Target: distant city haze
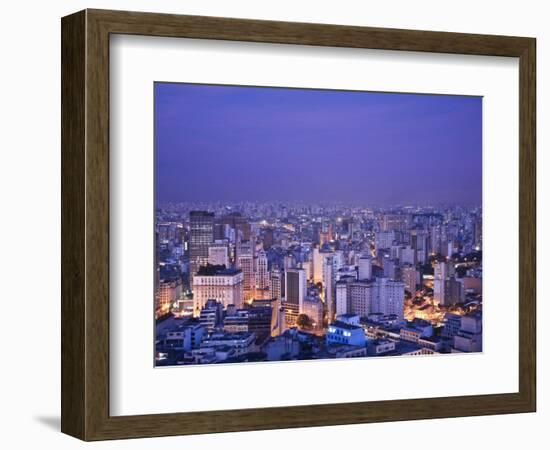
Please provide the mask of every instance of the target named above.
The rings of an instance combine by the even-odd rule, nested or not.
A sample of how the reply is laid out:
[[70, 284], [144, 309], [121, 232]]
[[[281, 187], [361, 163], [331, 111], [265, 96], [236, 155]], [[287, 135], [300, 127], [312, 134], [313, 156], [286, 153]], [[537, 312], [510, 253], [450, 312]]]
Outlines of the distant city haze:
[[254, 201], [344, 202], [381, 205], [406, 204], [452, 204], [482, 205], [482, 97], [390, 93], [165, 83], [155, 83], [155, 100], [156, 185], [158, 202], [211, 202]]

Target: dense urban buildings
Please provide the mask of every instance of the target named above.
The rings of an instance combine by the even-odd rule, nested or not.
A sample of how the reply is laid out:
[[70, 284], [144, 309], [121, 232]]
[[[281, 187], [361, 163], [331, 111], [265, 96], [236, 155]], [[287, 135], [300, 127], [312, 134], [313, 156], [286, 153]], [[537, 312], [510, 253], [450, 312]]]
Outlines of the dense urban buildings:
[[156, 215], [159, 279], [155, 308], [157, 324], [157, 365], [286, 360], [476, 352], [482, 351], [482, 249], [480, 207], [442, 206], [369, 207], [338, 204], [243, 203], [223, 204], [170, 203], [159, 205]]
[[416, 95], [219, 86], [157, 84], [156, 88], [156, 162], [157, 184], [155, 212], [155, 356], [156, 366], [426, 355], [482, 351], [482, 300], [481, 99], [474, 97]]

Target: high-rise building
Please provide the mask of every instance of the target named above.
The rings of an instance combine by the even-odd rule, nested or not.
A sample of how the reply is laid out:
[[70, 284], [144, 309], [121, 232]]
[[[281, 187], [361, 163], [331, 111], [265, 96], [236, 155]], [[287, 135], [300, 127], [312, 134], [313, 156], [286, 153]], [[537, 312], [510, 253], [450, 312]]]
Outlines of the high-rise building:
[[270, 273], [270, 288], [271, 298], [279, 300], [284, 296], [284, 273], [280, 269], [274, 268]]
[[236, 213], [231, 213], [224, 216], [220, 219], [220, 223], [234, 229], [237, 233], [241, 235], [242, 240], [251, 240], [251, 226], [247, 219], [239, 213], [235, 212]]
[[341, 278], [336, 284], [335, 294], [336, 302], [336, 314], [337, 316], [345, 314], [349, 314], [351, 310], [351, 302], [349, 284], [356, 281], [354, 277], [347, 276]]
[[223, 265], [229, 268], [229, 243], [225, 240], [217, 240], [208, 246], [208, 264], [213, 265]]
[[406, 264], [415, 265], [416, 263], [416, 253], [414, 249], [410, 246], [404, 246], [399, 248], [399, 254], [398, 258], [399, 258], [401, 264]]
[[380, 231], [376, 233], [375, 240], [376, 250], [386, 249], [390, 249], [396, 240], [396, 233], [392, 229], [387, 231]]
[[422, 229], [413, 229], [410, 233], [410, 244], [414, 252], [414, 258], [413, 265], [420, 263], [422, 264], [426, 262], [428, 254], [428, 243], [427, 241], [428, 235], [426, 231]]
[[398, 267], [397, 260], [389, 258], [384, 258], [383, 261], [383, 269], [384, 277], [390, 278], [392, 279], [396, 279], [398, 274]]
[[191, 211], [189, 214], [190, 223], [189, 246], [190, 274], [190, 284], [193, 285], [193, 277], [198, 271], [200, 267], [208, 264], [208, 249], [214, 240], [214, 214], [206, 211]]
[[406, 214], [384, 214], [381, 225], [382, 231], [408, 231], [409, 227], [410, 220], [410, 216]]
[[434, 268], [434, 303], [445, 306], [463, 301], [464, 299], [464, 291], [462, 281], [457, 281], [454, 277], [455, 272], [454, 267], [450, 262], [436, 262]]
[[418, 272], [414, 266], [410, 264], [406, 264], [401, 269], [401, 279], [405, 285], [405, 289], [414, 295], [415, 294], [419, 275]]
[[263, 231], [263, 248], [266, 250], [270, 249], [274, 244], [274, 228], [272, 227], [266, 227]]
[[455, 277], [451, 277], [445, 281], [445, 305], [450, 304], [465, 303], [465, 292], [463, 283], [461, 279], [456, 279]]
[[306, 297], [303, 302], [301, 313], [307, 315], [311, 321], [314, 328], [318, 329], [322, 328], [323, 324], [323, 315], [324, 311], [323, 304], [318, 297]]
[[297, 305], [299, 310], [301, 310], [304, 299], [306, 295], [306, 282], [305, 271], [300, 268], [290, 268], [285, 273], [285, 303], [288, 304]]
[[335, 260], [334, 256], [329, 256], [324, 259], [323, 274], [323, 293], [325, 308], [327, 312], [327, 319], [330, 323], [334, 317], [336, 312], [335, 297], [335, 284], [336, 280], [335, 273]]
[[339, 271], [343, 266], [344, 260], [344, 256], [342, 251], [337, 251], [324, 258], [323, 271], [323, 298], [327, 315], [327, 319], [330, 323], [334, 318], [336, 314], [336, 290], [335, 292], [336, 287], [337, 275]]
[[242, 308], [243, 304], [243, 274], [241, 270], [237, 269], [229, 269], [222, 266], [212, 266], [208, 265], [201, 267], [193, 279], [193, 283], [194, 317], [199, 316], [201, 310], [208, 300], [216, 300], [222, 304], [226, 309], [228, 305], [234, 305], [238, 308]]
[[378, 278], [373, 282], [374, 291], [372, 307], [374, 312], [379, 312], [385, 315], [396, 315], [400, 321], [404, 319], [404, 291], [405, 287], [403, 282], [393, 280], [386, 278]]
[[359, 280], [367, 280], [372, 278], [372, 257], [368, 256], [363, 256], [359, 258], [358, 263], [358, 276]]
[[[365, 317], [372, 313], [380, 313], [386, 315], [392, 314], [397, 316], [399, 320], [403, 320], [404, 308], [404, 291], [405, 287], [403, 282], [392, 280], [388, 278], [377, 278], [370, 281], [361, 281], [351, 282], [345, 285], [346, 292], [345, 293], [349, 299], [349, 309], [347, 313], [354, 314]], [[344, 298], [344, 288], [341, 288], [342, 303]]]
[[155, 315], [157, 318], [166, 314], [170, 311], [171, 305], [180, 297], [181, 291], [181, 284], [180, 280], [171, 279], [169, 280], [160, 280], [158, 294], [156, 298], [156, 309]]
[[319, 247], [315, 247], [312, 253], [313, 275], [313, 280], [315, 283], [319, 283], [323, 281], [323, 270], [324, 258], [330, 255], [330, 253], [321, 252]]
[[448, 266], [446, 262], [436, 262], [434, 268], [434, 274], [433, 295], [434, 303], [442, 305], [446, 305], [445, 290], [445, 282], [448, 277]]
[[268, 261], [266, 252], [263, 250], [259, 250], [256, 261], [257, 266], [256, 285], [259, 290], [264, 290], [269, 288], [269, 282]]
[[373, 291], [372, 282], [364, 280], [362, 281], [353, 282], [346, 285], [346, 294], [348, 298], [349, 307], [346, 313], [351, 314], [355, 314], [361, 317], [367, 317], [370, 313], [375, 312], [372, 307], [373, 299], [372, 301]]
[[256, 282], [256, 267], [255, 246], [252, 241], [246, 240], [248, 241], [243, 241], [238, 245], [237, 256], [237, 267], [242, 270], [244, 282], [243, 283], [243, 289], [244, 301], [248, 303], [255, 298]]

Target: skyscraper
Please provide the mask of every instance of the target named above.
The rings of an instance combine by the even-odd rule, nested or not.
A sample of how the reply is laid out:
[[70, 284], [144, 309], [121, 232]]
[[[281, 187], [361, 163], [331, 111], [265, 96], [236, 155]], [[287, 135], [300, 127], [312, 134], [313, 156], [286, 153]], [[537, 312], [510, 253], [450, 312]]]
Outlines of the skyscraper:
[[282, 271], [278, 269], [273, 269], [270, 274], [270, 290], [271, 298], [279, 300], [284, 296], [284, 283], [283, 279], [284, 277]]
[[193, 285], [192, 279], [200, 267], [208, 264], [208, 251], [209, 245], [213, 243], [214, 239], [214, 214], [206, 211], [190, 211], [189, 215], [190, 221], [189, 253], [190, 261], [190, 285]]
[[292, 268], [286, 270], [285, 277], [285, 291], [286, 295], [285, 299], [285, 303], [295, 305], [300, 309], [306, 295], [306, 280], [305, 271], [300, 268]]
[[358, 261], [358, 276], [359, 280], [367, 280], [372, 278], [372, 257], [368, 256], [362, 256]]
[[449, 277], [449, 265], [445, 262], [436, 262], [434, 268], [434, 276], [433, 295], [434, 303], [442, 305], [446, 305], [448, 303], [448, 299], [446, 293], [446, 282]]
[[256, 285], [259, 290], [269, 289], [269, 279], [268, 264], [267, 255], [264, 250], [259, 250], [256, 261], [257, 266]]
[[256, 272], [255, 268], [256, 264], [255, 257], [255, 246], [252, 241], [246, 240], [248, 241], [243, 241], [238, 245], [237, 258], [237, 266], [242, 270], [244, 277], [243, 291], [244, 293], [244, 302], [250, 302], [255, 298], [256, 284]]
[[418, 276], [418, 272], [414, 266], [410, 264], [406, 264], [401, 269], [401, 279], [405, 285], [405, 289], [415, 296], [416, 288]]
[[234, 212], [226, 215], [221, 218], [220, 223], [228, 226], [241, 234], [241, 239], [245, 240], [249, 240], [251, 237], [251, 228], [250, 224], [247, 219], [238, 212]]
[[208, 246], [208, 263], [212, 265], [224, 265], [229, 268], [229, 243], [225, 240], [218, 240]]

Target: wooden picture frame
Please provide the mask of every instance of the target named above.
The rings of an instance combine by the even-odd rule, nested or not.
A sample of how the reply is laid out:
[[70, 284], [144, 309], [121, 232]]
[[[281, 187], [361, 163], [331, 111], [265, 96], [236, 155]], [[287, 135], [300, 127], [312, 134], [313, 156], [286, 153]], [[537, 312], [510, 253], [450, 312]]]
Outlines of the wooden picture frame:
[[[62, 432], [86, 440], [114, 439], [331, 425], [526, 412], [536, 411], [536, 255], [535, 56], [536, 42], [534, 38], [498, 36], [344, 26], [99, 10], [87, 10], [62, 18], [62, 365]], [[520, 252], [519, 269], [519, 393], [366, 402], [133, 416], [109, 416], [109, 38], [110, 34], [122, 34], [358, 48], [515, 57], [519, 58], [520, 175], [519, 232]]]

